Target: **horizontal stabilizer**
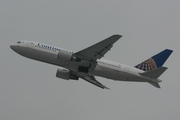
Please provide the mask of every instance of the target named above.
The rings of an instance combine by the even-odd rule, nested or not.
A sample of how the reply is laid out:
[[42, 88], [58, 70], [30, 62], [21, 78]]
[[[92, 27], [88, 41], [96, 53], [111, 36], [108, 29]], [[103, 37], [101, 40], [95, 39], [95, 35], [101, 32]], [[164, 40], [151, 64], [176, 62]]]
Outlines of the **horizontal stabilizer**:
[[161, 88], [160, 87], [159, 83], [155, 82], [147, 82], [149, 83], [155, 87], [157, 88]]
[[147, 77], [156, 79], [160, 76], [161, 76], [162, 73], [166, 71], [164, 70], [167, 70], [167, 67], [159, 67], [159, 68], [149, 71], [141, 73], [138, 73], [141, 75]]

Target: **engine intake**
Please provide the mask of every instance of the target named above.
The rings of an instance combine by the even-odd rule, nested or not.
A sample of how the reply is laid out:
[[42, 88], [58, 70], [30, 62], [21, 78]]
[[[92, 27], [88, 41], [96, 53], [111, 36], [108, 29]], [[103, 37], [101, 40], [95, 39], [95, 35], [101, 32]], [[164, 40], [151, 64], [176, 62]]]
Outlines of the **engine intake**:
[[61, 78], [67, 80], [71, 79], [73, 80], [77, 80], [80, 78], [74, 75], [67, 69], [63, 68], [60, 68], [57, 70], [56, 77]]

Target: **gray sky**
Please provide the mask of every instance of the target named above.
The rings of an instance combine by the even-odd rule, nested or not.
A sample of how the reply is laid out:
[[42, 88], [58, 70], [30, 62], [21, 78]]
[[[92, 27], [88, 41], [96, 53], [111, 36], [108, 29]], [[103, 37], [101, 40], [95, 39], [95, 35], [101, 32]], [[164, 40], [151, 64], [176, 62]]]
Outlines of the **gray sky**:
[[[124, 0], [113, 0], [88, 1], [78, 0], [69, 2], [57, 0], [33, 0], [29, 1], [19, 0], [1, 0], [0, 9], [0, 62], [0, 120], [54, 120], [110, 120], [118, 119], [125, 120], [139, 120], [143, 119], [150, 120], [171, 120], [180, 118], [180, 92], [179, 67], [179, 62], [180, 16], [180, 1], [178, 0]], [[124, 35], [104, 57], [107, 59], [134, 66], [155, 54], [167, 48], [174, 50], [173, 53], [165, 64], [169, 69], [159, 78], [164, 81], [160, 84], [162, 88], [158, 89], [146, 83], [117, 82], [98, 77], [97, 78], [100, 82], [112, 89], [110, 90], [104, 90], [90, 84], [82, 80], [76, 81], [66, 81], [55, 77], [56, 71], [58, 67], [28, 59], [18, 55], [9, 48], [10, 45], [20, 40], [30, 40], [52, 45], [76, 51], [78, 51], [110, 36], [114, 34]]]

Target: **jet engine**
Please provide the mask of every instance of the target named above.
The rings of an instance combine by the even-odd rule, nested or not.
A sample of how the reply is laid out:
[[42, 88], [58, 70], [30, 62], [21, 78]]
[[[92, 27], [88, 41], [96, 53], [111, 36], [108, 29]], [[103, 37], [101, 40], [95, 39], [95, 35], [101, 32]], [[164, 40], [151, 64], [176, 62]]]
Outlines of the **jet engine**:
[[60, 68], [57, 70], [56, 77], [61, 78], [67, 80], [71, 79], [73, 80], [77, 80], [80, 78], [74, 75], [67, 69], [63, 68]]

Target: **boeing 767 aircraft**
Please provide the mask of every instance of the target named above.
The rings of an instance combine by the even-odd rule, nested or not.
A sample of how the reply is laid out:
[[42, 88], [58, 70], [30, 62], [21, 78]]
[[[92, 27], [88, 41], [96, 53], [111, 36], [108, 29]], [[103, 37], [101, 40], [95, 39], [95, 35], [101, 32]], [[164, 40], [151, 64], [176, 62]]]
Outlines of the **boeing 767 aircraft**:
[[158, 79], [163, 72], [168, 68], [163, 66], [163, 65], [173, 51], [168, 49], [166, 49], [141, 63], [135, 66], [130, 66], [115, 62], [103, 59], [101, 59], [113, 46], [116, 41], [122, 37], [121, 35], [114, 35], [93, 45], [77, 52], [73, 52], [69, 50], [64, 49], [36, 42], [28, 41], [20, 41], [15, 44], [10, 46], [12, 50], [13, 50], [19, 54], [28, 58], [59, 66], [62, 67], [57, 70], [56, 77], [61, 78], [67, 80], [77, 80], [80, 78], [97, 86], [104, 89], [104, 88], [108, 89], [108, 88], [96, 80], [95, 76], [98, 76], [119, 81], [145, 82], [149, 83], [155, 87], [160, 88], [159, 84], [162, 80]]

